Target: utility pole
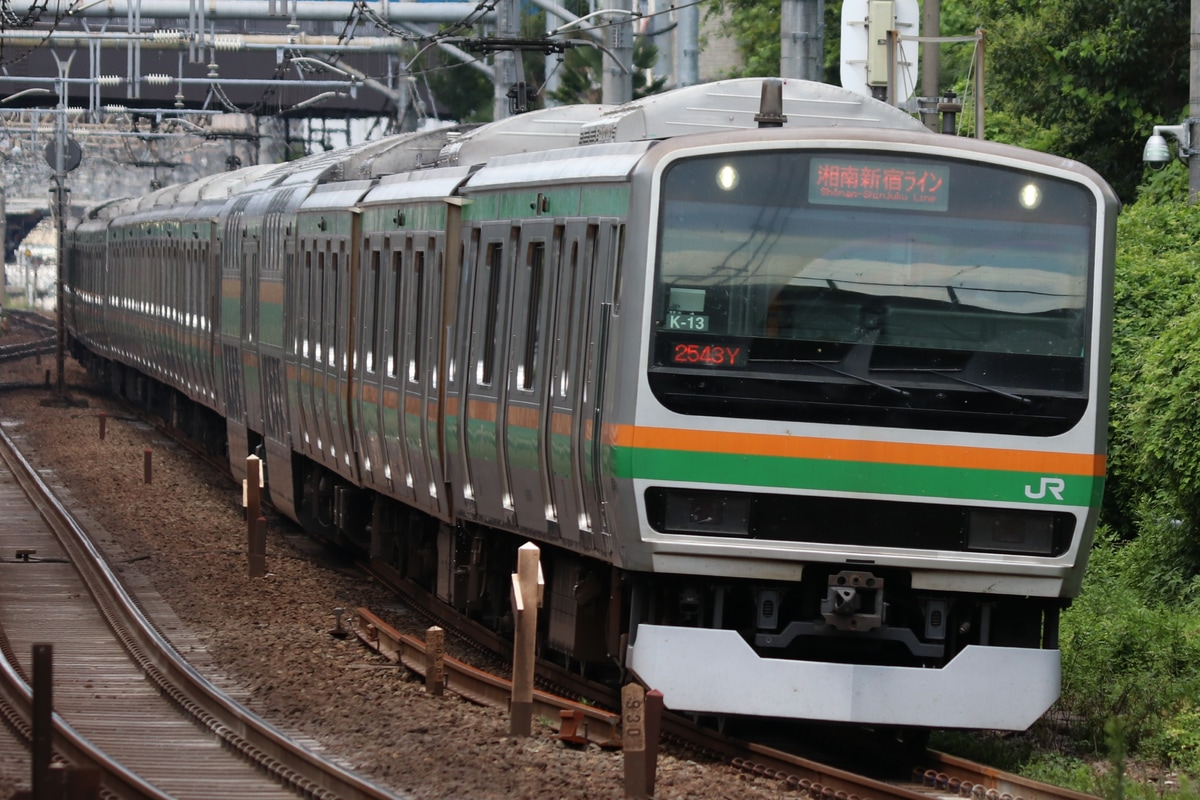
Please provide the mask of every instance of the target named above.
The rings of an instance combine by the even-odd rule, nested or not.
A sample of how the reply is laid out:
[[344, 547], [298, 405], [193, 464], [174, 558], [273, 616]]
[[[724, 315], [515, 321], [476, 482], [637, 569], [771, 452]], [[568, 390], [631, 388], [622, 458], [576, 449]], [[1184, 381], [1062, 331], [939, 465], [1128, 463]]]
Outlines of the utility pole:
[[698, 67], [699, 9], [696, 4], [689, 4], [677, 9], [678, 27], [676, 38], [676, 58], [675, 71], [677, 88], [699, 84]]
[[633, 42], [632, 37], [632, 0], [603, 0], [602, 9], [618, 12], [606, 17], [608, 36], [607, 46], [608, 51], [602, 59], [602, 103], [607, 104], [622, 104], [632, 101]]
[[781, 11], [781, 77], [822, 82], [824, 69], [824, 0], [782, 0]]
[[74, 152], [78, 153], [78, 145], [67, 136], [68, 82], [71, 63], [74, 57], [73, 51], [71, 56], [64, 62], [54, 53], [59, 72], [58, 93], [59, 97], [54, 144], [52, 152], [52, 166], [55, 172], [53, 205], [56, 228], [57, 261], [56, 270], [56, 374], [55, 394], [60, 398], [65, 397], [65, 325], [64, 292], [66, 216], [69, 212], [68, 191], [66, 178], [67, 172], [78, 165], [78, 155], [68, 155], [68, 147], [74, 144]]
[[[500, 49], [495, 52], [493, 65], [494, 69], [494, 120], [506, 119], [509, 115], [509, 89], [524, 81], [518, 66], [519, 53], [509, 49]], [[496, 14], [496, 40], [516, 39], [520, 34], [519, 14], [519, 6], [516, 0], [498, 0], [495, 8]]]
[[[940, 44], [936, 42], [926, 42], [923, 47], [921, 59], [922, 75], [922, 84], [921, 95], [927, 98], [935, 98], [940, 97]], [[941, 33], [940, 22], [940, 0], [923, 0], [922, 11], [923, 16], [921, 29], [926, 37], [940, 37]]]

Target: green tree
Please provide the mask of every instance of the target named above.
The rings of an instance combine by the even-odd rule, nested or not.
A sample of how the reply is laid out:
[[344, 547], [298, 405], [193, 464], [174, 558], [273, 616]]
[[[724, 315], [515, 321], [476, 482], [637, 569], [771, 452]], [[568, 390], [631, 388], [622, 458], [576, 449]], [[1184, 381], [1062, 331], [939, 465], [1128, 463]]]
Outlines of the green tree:
[[[577, 47], [567, 51], [562, 61], [559, 88], [551, 94], [552, 98], [563, 104], [601, 103], [603, 61], [606, 57], [600, 49], [592, 47]], [[634, 39], [632, 86], [634, 100], [660, 92], [665, 84], [666, 77], [656, 78], [652, 81], [647, 79], [648, 70], [657, 62], [658, 50], [645, 36], [639, 36]]]
[[1126, 202], [1133, 198], [1142, 175], [1141, 148], [1154, 123], [1176, 122], [1187, 101], [1189, 4], [1183, 0], [966, 0], [987, 33], [987, 92], [990, 110], [1001, 116], [994, 136], [1024, 145], [1033, 144], [1087, 164], [1103, 174]]

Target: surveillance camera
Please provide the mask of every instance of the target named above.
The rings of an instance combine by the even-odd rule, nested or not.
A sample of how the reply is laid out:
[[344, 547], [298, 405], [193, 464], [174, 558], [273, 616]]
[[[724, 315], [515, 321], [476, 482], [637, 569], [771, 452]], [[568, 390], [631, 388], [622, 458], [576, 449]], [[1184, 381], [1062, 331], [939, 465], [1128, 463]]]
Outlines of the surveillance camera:
[[1163, 169], [1171, 159], [1170, 149], [1165, 139], [1162, 135], [1155, 133], [1146, 142], [1143, 154], [1143, 161], [1153, 169]]

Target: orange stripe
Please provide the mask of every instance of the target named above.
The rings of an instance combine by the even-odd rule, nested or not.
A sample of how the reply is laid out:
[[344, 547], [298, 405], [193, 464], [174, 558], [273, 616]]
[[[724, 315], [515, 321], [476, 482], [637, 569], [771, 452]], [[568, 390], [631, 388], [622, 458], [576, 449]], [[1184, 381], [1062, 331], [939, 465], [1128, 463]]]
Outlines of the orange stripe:
[[467, 417], [493, 423], [497, 422], [497, 408], [495, 403], [491, 401], [469, 399], [467, 405]]
[[508, 424], [516, 426], [531, 429], [537, 429], [540, 424], [540, 413], [538, 409], [526, 407], [512, 406], [508, 408]]
[[574, 419], [573, 415], [555, 412], [551, 416], [551, 432], [555, 435], [570, 435], [572, 426]]
[[1031, 471], [1098, 476], [1104, 476], [1106, 457], [1101, 454], [1078, 454], [970, 447], [881, 442], [855, 440], [658, 428], [618, 425], [607, 427], [610, 444], [623, 447], [828, 460], [1027, 472]]

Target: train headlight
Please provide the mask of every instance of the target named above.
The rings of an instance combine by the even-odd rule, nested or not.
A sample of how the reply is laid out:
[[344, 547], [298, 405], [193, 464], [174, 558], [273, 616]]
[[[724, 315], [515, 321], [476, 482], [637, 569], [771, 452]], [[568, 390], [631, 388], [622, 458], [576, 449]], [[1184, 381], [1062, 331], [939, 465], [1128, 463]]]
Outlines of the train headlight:
[[1062, 546], [1056, 544], [1054, 516], [1043, 513], [996, 509], [974, 509], [970, 512], [967, 539], [967, 549], [973, 551], [999, 552], [1004, 553], [1051, 556], [1062, 552]]
[[732, 165], [724, 165], [717, 171], [716, 178], [717, 185], [723, 190], [728, 191], [734, 189], [738, 185], [740, 178], [738, 171]]
[[1021, 206], [1027, 210], [1033, 210], [1040, 207], [1043, 197], [1040, 187], [1033, 183], [1028, 183], [1022, 187], [1019, 193], [1019, 201]]
[[664, 525], [666, 532], [672, 533], [729, 536], [749, 536], [750, 501], [749, 497], [716, 492], [704, 492], [668, 491], [665, 498]]

